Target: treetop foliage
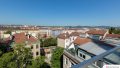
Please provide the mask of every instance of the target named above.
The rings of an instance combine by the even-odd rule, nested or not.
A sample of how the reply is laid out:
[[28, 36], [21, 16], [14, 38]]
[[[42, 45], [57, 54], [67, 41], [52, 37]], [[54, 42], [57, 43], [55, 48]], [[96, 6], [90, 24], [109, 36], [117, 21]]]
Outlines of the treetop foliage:
[[120, 29], [112, 27], [109, 29], [109, 33], [112, 34], [120, 34]]
[[45, 66], [48, 66], [48, 64], [44, 62], [45, 57], [43, 56], [38, 57], [35, 59], [32, 58], [32, 56], [30, 48], [23, 47], [25, 46], [23, 45], [16, 45], [13, 49], [13, 51], [9, 52], [7, 52], [3, 53], [0, 57], [0, 68], [42, 68], [43, 65], [45, 67], [43, 68], [48, 68]]
[[55, 46], [57, 45], [57, 39], [55, 38], [48, 38], [44, 39], [40, 39], [41, 47], [44, 47]]
[[61, 60], [62, 62], [62, 58], [63, 50], [65, 49], [58, 47], [53, 51], [51, 62], [51, 64], [52, 68], [61, 68], [62, 65]]

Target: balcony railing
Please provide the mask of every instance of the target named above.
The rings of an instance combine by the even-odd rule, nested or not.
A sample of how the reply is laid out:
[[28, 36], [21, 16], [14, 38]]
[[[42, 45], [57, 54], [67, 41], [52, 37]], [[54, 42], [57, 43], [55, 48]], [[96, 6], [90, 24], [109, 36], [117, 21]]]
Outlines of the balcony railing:
[[87, 60], [83, 62], [72, 66], [72, 68], [101, 68], [96, 66], [93, 64], [93, 63], [102, 59], [108, 55], [114, 52], [119, 49], [120, 49], [120, 46], [119, 46], [117, 47], [116, 47], [104, 53], [94, 57], [91, 59]]

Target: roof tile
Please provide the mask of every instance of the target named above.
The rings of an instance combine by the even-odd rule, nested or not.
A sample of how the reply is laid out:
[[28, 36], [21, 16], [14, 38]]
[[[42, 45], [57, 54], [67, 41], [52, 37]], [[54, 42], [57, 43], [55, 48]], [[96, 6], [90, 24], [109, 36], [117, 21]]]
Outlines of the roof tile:
[[73, 43], [74, 43], [79, 45], [84, 44], [88, 42], [91, 42], [92, 40], [88, 38], [83, 38], [77, 37]]

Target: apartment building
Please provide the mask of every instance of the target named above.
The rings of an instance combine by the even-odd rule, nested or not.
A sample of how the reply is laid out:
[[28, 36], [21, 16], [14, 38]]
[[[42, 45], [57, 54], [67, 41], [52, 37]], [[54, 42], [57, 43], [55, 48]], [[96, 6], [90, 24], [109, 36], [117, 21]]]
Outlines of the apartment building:
[[58, 34], [57, 41], [57, 46], [59, 47], [66, 48], [66, 45], [67, 47], [70, 43], [69, 37], [69, 33], [63, 33], [59, 35]]
[[69, 47], [72, 43], [78, 36], [85, 37], [86, 37], [85, 33], [77, 32], [73, 32], [69, 34], [68, 31], [67, 33], [63, 33], [59, 35], [58, 34], [57, 40], [58, 46], [61, 47], [65, 48]]
[[50, 28], [41, 28], [40, 27], [39, 32], [40, 37], [50, 37], [51, 36], [51, 32]]
[[7, 38], [6, 39], [6, 40], [10, 40], [11, 42], [10, 46], [12, 47], [16, 47], [15, 46], [20, 44], [21, 45], [25, 45], [25, 47], [31, 48], [32, 54], [34, 59], [35, 58], [38, 56], [40, 56], [40, 43], [38, 39], [31, 35], [23, 32], [14, 34], [11, 36]]
[[[97, 40], [88, 38], [84, 38], [78, 37], [73, 41], [73, 44], [68, 48], [64, 50], [63, 59], [63, 68], [69, 68], [74, 65], [81, 63], [92, 58], [108, 51], [114, 48], [114, 45], [111, 45], [106, 43], [102, 41]], [[99, 68], [100, 68], [98, 64], [100, 63], [98, 62], [99, 63], [95, 63], [95, 66]]]
[[103, 38], [102, 40], [106, 42], [107, 43], [112, 44], [116, 46], [120, 46], [120, 34], [106, 34]]
[[106, 52], [92, 58], [83, 62], [72, 66], [72, 68], [115, 68], [113, 67], [118, 68], [119, 68], [120, 63], [119, 59], [120, 61], [120, 46], [118, 46]]
[[107, 34], [109, 34], [108, 30], [96, 29], [92, 29], [86, 32], [87, 37], [94, 39], [99, 40], [103, 39], [106, 35]]

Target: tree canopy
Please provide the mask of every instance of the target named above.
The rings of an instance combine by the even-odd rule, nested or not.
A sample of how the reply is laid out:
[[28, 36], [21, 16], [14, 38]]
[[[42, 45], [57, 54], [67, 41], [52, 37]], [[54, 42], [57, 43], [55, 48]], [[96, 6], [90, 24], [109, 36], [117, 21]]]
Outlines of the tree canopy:
[[47, 38], [45, 39], [40, 39], [41, 45], [41, 47], [44, 47], [55, 46], [57, 45], [57, 39], [55, 38]]
[[52, 68], [61, 68], [62, 64], [61, 62], [62, 60], [63, 48], [57, 47], [53, 52], [51, 60], [51, 64]]
[[120, 34], [120, 29], [112, 27], [109, 29], [109, 33], [112, 34]]
[[8, 30], [3, 34], [11, 34], [12, 33], [10, 29]]
[[46, 64], [44, 60], [46, 58], [43, 56], [38, 57], [35, 59], [32, 58], [31, 50], [28, 48], [27, 48], [23, 45], [17, 45], [12, 49], [14, 50], [9, 52], [3, 53], [0, 57], [0, 68], [40, 68], [44, 67], [45, 68], [49, 68], [45, 66], [48, 66], [47, 62]]

